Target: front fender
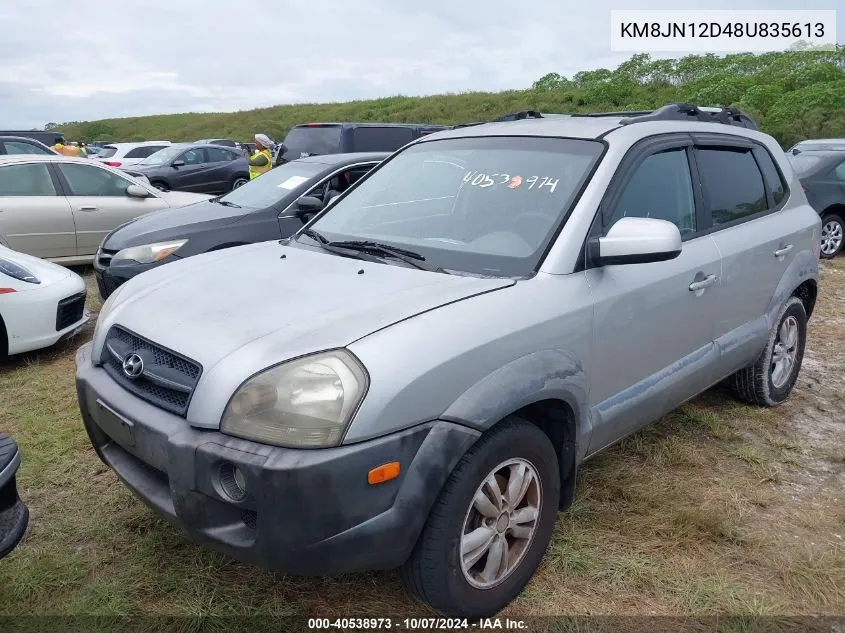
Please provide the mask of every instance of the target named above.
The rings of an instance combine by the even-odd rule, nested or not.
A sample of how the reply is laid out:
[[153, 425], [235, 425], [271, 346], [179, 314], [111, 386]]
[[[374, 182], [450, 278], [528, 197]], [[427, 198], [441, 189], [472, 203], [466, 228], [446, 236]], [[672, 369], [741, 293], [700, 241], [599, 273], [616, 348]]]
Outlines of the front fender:
[[573, 413], [577, 446], [577, 462], [583, 459], [592, 431], [588, 409], [588, 383], [583, 364], [575, 354], [564, 350], [549, 349], [534, 352], [516, 359], [487, 375], [461, 394], [445, 411], [441, 419], [457, 422], [485, 431], [507, 416], [528, 405], [544, 400], [559, 400], [565, 402]]

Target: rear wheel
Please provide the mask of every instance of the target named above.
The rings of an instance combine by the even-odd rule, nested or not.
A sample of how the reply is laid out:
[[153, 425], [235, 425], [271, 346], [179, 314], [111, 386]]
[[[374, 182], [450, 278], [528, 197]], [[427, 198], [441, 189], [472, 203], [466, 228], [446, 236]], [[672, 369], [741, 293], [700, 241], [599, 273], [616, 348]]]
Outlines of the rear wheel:
[[517, 596], [531, 579], [547, 548], [557, 514], [560, 491], [559, 466], [555, 450], [547, 436], [537, 427], [521, 419], [512, 418], [501, 423], [478, 441], [458, 463], [436, 501], [413, 553], [402, 569], [403, 580], [410, 593], [423, 602], [449, 616], [470, 618], [491, 616], [503, 608]]
[[799, 298], [793, 296], [782, 307], [763, 353], [754, 365], [741, 370], [732, 376], [731, 381], [733, 389], [739, 398], [749, 403], [765, 406], [774, 406], [786, 400], [795, 385], [802, 363], [806, 339], [807, 316], [803, 303]]
[[249, 179], [245, 177], [239, 176], [234, 179], [231, 189], [233, 190], [238, 188], [248, 183]]
[[842, 249], [843, 245], [843, 220], [837, 214], [827, 214], [822, 219], [822, 227], [820, 257], [828, 259], [835, 257]]

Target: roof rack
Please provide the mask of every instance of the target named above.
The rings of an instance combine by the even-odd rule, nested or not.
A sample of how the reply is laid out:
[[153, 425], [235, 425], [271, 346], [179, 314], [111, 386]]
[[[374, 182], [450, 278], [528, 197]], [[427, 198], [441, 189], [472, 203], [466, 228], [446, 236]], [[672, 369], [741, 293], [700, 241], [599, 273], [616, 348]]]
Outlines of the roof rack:
[[737, 126], [755, 130], [759, 129], [755, 122], [743, 112], [735, 108], [727, 107], [718, 108], [702, 107], [684, 103], [673, 103], [652, 111], [632, 111], [597, 113], [581, 114], [573, 114], [574, 117], [625, 117], [619, 124], [624, 125], [642, 122], [653, 121], [686, 121], [693, 120]]

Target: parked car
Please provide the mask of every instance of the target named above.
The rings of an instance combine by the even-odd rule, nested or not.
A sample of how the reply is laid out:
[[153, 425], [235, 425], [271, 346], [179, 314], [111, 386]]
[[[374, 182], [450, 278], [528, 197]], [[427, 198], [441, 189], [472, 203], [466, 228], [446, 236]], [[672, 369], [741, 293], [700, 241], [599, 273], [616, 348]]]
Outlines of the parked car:
[[201, 144], [210, 144], [229, 147], [234, 148], [238, 148], [238, 143], [232, 140], [228, 139], [202, 139], [195, 142]]
[[16, 474], [21, 462], [20, 455], [16, 445], [12, 438], [4, 433], [0, 433], [0, 559], [9, 554], [18, 544], [24, 535], [28, 525], [29, 513], [27, 506], [21, 500], [18, 493], [16, 483]]
[[116, 229], [106, 236], [94, 260], [94, 268], [101, 298], [105, 300], [117, 288], [129, 279], [152, 268], [198, 254], [251, 243], [288, 237], [297, 231], [332, 199], [344, 191], [386, 157], [387, 153], [341, 154], [301, 159], [286, 164], [225, 195], [175, 211], [138, 218]]
[[214, 194], [227, 192], [249, 182], [249, 166], [248, 161], [241, 152], [227, 147], [193, 143], [195, 144], [175, 144], [157, 152], [126, 171], [133, 175], [143, 175], [157, 188], [163, 191], [176, 190]]
[[307, 156], [357, 152], [392, 152], [416, 139], [436, 131], [444, 130], [445, 126], [421, 124], [374, 123], [309, 123], [294, 126], [288, 133], [282, 143], [284, 150], [276, 159], [277, 163], [285, 162]]
[[802, 152], [814, 150], [845, 150], [845, 139], [813, 139], [798, 142], [786, 152], [795, 155]]
[[0, 358], [50, 346], [73, 335], [87, 322], [88, 316], [84, 309], [87, 288], [82, 278], [67, 268], [33, 257], [0, 246]]
[[0, 243], [17, 251], [64, 264], [82, 264], [91, 262], [102, 239], [114, 228], [140, 215], [154, 211], [178, 207], [208, 199], [207, 195], [176, 192], [163, 193], [153, 187], [122, 172], [90, 159], [55, 156], [0, 156]]
[[799, 179], [809, 202], [822, 218], [821, 248], [820, 256], [827, 259], [835, 257], [843, 248], [843, 235], [845, 224], [845, 148], [841, 150], [829, 150], [825, 151], [813, 150], [803, 151], [796, 155], [790, 155], [789, 160]]
[[530, 119], [461, 128], [426, 136], [389, 157], [289, 240], [264, 242], [188, 258], [132, 278], [110, 297], [100, 312], [94, 339], [78, 351], [76, 380], [82, 417], [98, 456], [139, 496], [201, 544], [291, 575], [402, 568], [405, 584], [416, 597], [451, 617], [483, 617], [499, 611], [523, 589], [543, 557], [558, 514], [572, 502], [580, 463], [720, 381], [728, 380], [743, 401], [773, 406], [787, 399], [798, 376], [817, 290], [820, 222], [774, 138], [741, 125], [709, 122], [697, 109], [672, 105], [641, 116]]
[[7, 136], [0, 136], [0, 156], [7, 155], [32, 154], [41, 155], [59, 155], [56, 151], [36, 140], [23, 137]]
[[116, 143], [107, 145], [101, 148], [92, 158], [112, 167], [117, 167], [124, 168], [139, 164], [144, 160], [160, 150], [170, 146], [172, 144], [168, 141], [147, 141], [149, 142], [125, 143]]
[[49, 132], [29, 130], [20, 130], [16, 131], [0, 131], [0, 136], [11, 136], [35, 140], [49, 147], [53, 146], [62, 138], [62, 134], [55, 132]]

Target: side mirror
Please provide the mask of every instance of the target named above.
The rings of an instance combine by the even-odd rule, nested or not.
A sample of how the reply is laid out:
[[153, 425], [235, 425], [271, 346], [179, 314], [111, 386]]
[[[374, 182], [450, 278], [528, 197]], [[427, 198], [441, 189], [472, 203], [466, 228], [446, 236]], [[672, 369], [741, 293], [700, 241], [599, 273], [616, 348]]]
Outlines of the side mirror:
[[682, 252], [682, 237], [676, 225], [668, 221], [650, 218], [624, 217], [614, 224], [606, 236], [591, 240], [591, 259], [601, 266], [658, 262], [674, 259]]
[[137, 198], [141, 199], [150, 197], [151, 193], [143, 187], [137, 184], [129, 184], [126, 189], [126, 195], [130, 197]]
[[314, 196], [303, 196], [296, 201], [297, 215], [314, 214], [322, 210], [324, 206], [322, 201], [318, 198]]
[[16, 473], [20, 464], [20, 455], [14, 441], [4, 433], [0, 433], [0, 558], [4, 557], [14, 549], [24, 536], [29, 523], [29, 511], [27, 507], [19, 497], [16, 484]]
[[172, 167], [177, 168], [185, 165], [185, 161], [180, 159], [176, 160], [174, 160], [171, 164]]

